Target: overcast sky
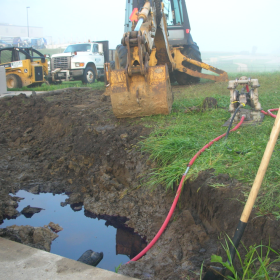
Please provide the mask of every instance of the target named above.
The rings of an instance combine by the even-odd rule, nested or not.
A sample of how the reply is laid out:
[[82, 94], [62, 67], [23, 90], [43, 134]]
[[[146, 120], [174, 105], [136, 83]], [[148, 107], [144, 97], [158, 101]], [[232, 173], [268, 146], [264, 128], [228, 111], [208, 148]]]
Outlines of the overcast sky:
[[[280, 6], [280, 0], [236, 0], [232, 1], [220, 0], [186, 0], [187, 7], [191, 26], [191, 31], [194, 41], [196, 41], [202, 51], [216, 51], [233, 52], [247, 51], [251, 52], [253, 46], [257, 46], [257, 53], [271, 53], [280, 54], [279, 18]], [[34, 26], [43, 27], [45, 37], [49, 39], [50, 35], [54, 41], [67, 42], [72, 39], [83, 42], [89, 40], [109, 40], [110, 44], [110, 48], [115, 48], [119, 44], [123, 34], [124, 26], [125, 6], [126, 0], [49, 0], [45, 1], [35, 0], [0, 0], [0, 22], [15, 25], [27, 26], [27, 18], [26, 7], [30, 7], [28, 10], [29, 26]]]

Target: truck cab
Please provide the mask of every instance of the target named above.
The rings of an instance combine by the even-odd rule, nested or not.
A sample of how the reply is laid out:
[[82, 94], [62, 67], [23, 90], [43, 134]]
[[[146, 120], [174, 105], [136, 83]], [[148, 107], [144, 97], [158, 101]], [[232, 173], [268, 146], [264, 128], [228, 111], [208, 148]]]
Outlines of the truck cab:
[[84, 83], [94, 83], [96, 79], [101, 79], [104, 75], [104, 63], [108, 61], [109, 52], [108, 45], [108, 41], [102, 41], [98, 42], [91, 42], [75, 44], [70, 45], [65, 49], [63, 53], [52, 55], [51, 59], [50, 68], [50, 81], [53, 82], [67, 81], [76, 80], [80, 80]]

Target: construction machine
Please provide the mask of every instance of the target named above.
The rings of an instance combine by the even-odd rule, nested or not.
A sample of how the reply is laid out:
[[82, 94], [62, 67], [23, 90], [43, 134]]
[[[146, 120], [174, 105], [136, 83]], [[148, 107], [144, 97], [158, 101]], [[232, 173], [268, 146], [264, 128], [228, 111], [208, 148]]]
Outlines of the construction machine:
[[76, 44], [71, 44], [65, 49], [63, 53], [56, 54], [52, 55], [51, 59], [49, 75], [48, 79], [50, 83], [55, 83], [63, 81], [67, 81], [80, 80], [85, 84], [89, 83], [94, 83], [96, 79], [99, 80], [104, 79], [104, 63], [109, 61], [109, 41], [96, 41], [92, 42], [89, 40], [88, 42]]
[[0, 48], [0, 66], [5, 67], [6, 74], [7, 88], [13, 89], [14, 88], [21, 88], [25, 86], [36, 85], [38, 86], [45, 82], [46, 82], [46, 77], [48, 74], [48, 63], [44, 55], [37, 50], [32, 48], [25, 48], [9, 47], [4, 48]]
[[[117, 118], [136, 117], [170, 113], [173, 101], [173, 96], [171, 91], [170, 80], [175, 81], [182, 85], [190, 84], [199, 82], [200, 78], [210, 79], [216, 81], [224, 81], [228, 80], [227, 73], [202, 62], [200, 52], [197, 45], [193, 40], [190, 31], [190, 25], [186, 5], [184, 0], [126, 0], [125, 32], [121, 41], [121, 45], [116, 46], [115, 59], [114, 63], [105, 63], [105, 72], [106, 94], [110, 95], [113, 111]], [[216, 73], [218, 75], [212, 75], [201, 73], [202, 68]]]

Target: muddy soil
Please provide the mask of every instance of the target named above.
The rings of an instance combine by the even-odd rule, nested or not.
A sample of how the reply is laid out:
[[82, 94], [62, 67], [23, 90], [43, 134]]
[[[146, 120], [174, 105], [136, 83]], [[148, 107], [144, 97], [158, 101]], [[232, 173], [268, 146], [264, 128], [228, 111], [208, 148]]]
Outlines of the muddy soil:
[[[127, 217], [125, 224], [150, 242], [161, 226], [168, 213], [174, 197], [174, 192], [170, 191], [166, 193], [164, 186], [158, 186], [152, 193], [145, 184], [145, 177], [154, 165], [148, 159], [148, 155], [141, 153], [137, 145], [141, 138], [149, 134], [150, 130], [129, 119], [116, 119], [113, 114], [109, 97], [103, 96], [103, 91], [81, 88], [79, 89], [69, 89], [28, 97], [22, 95], [0, 99], [0, 186], [0, 220], [14, 218], [20, 214], [16, 209], [20, 198], [10, 196], [20, 190], [26, 190], [33, 193], [49, 192], [57, 194], [65, 193], [70, 197], [64, 202], [74, 207], [83, 204], [86, 212], [100, 217], [111, 216]], [[213, 170], [206, 170], [195, 180], [186, 182], [177, 208], [166, 230], [153, 248], [139, 261], [121, 266], [119, 273], [143, 279], [198, 279], [202, 263], [208, 266], [212, 253], [224, 255], [221, 245], [223, 234], [233, 235], [242, 211], [244, 198], [240, 189], [245, 187], [224, 173], [214, 177]], [[257, 218], [253, 213], [242, 240], [246, 246], [260, 243], [269, 244], [275, 249], [280, 249], [279, 223], [269, 216]], [[215, 183], [222, 183], [227, 187], [217, 188], [209, 187]]]

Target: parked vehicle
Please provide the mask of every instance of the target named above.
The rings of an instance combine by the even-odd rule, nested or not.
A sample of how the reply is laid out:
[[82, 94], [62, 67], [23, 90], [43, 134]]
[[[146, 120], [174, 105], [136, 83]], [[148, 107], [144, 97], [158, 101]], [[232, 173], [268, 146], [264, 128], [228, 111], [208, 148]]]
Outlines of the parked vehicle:
[[41, 54], [38, 50], [31, 48], [6, 47], [8, 48], [0, 48], [0, 66], [5, 66], [6, 74], [7, 88], [21, 88], [24, 86], [36, 85], [40, 85], [46, 81], [45, 77], [48, 75], [48, 64], [43, 54]]
[[63, 81], [80, 80], [84, 83], [94, 83], [96, 79], [102, 79], [104, 76], [104, 63], [109, 61], [109, 41], [97, 41], [95, 42], [89, 42], [85, 43], [73, 44], [68, 46], [63, 53], [57, 54], [52, 55], [50, 65], [49, 82], [54, 83]]
[[[32, 47], [38, 49], [42, 49], [46, 48], [47, 42], [48, 41], [44, 38], [22, 37], [1, 37], [1, 40], [5, 42], [6, 42], [5, 48], [6, 47], [10, 47], [10, 46], [26, 48]], [[1, 42], [0, 44], [1, 46]]]
[[0, 40], [0, 48], [8, 47], [12, 46], [12, 45], [3, 40]]

